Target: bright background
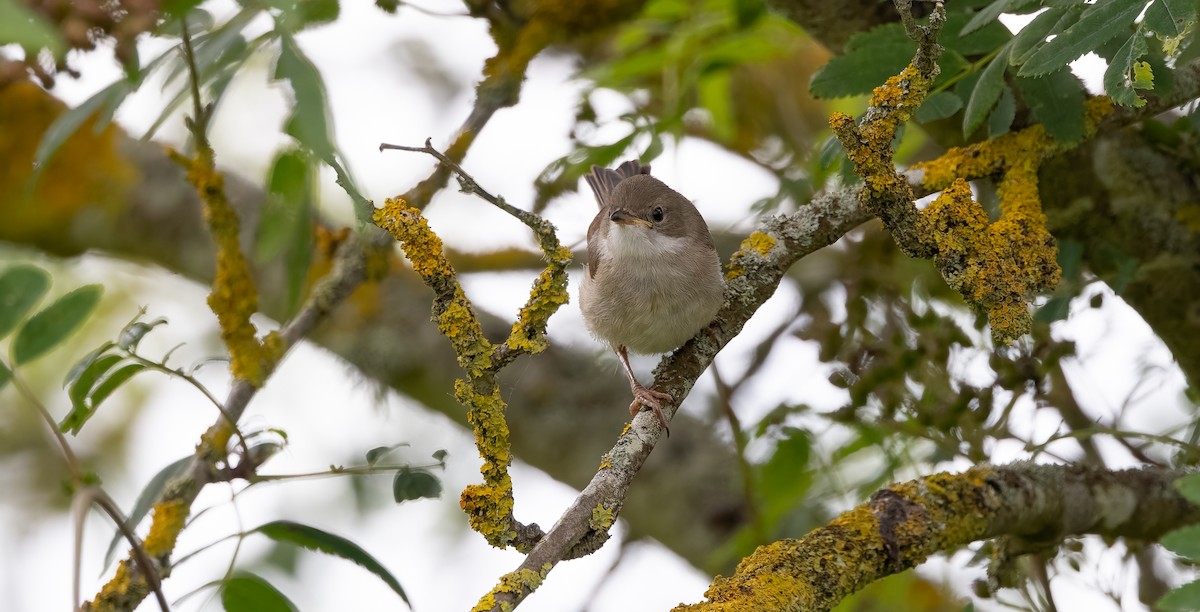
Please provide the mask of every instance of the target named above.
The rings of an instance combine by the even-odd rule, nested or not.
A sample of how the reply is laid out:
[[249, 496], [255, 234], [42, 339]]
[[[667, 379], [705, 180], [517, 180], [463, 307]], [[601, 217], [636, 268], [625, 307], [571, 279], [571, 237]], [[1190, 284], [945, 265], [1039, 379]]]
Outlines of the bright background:
[[[288, 432], [290, 445], [264, 467], [265, 474], [302, 473], [357, 462], [369, 448], [407, 442], [394, 458], [422, 465], [438, 449], [449, 450], [441, 499], [392, 505], [389, 476], [370, 477], [365, 498], [377, 510], [364, 514], [347, 510], [358, 502], [346, 477], [258, 486], [228, 503], [235, 485], [208, 486], [194, 508], [214, 506], [185, 531], [177, 550], [184, 555], [243, 527], [283, 518], [311, 524], [350, 538], [380, 560], [400, 580], [418, 611], [468, 609], [522, 558], [517, 552], [495, 550], [468, 529], [458, 505], [458, 491], [478, 479], [478, 461], [469, 432], [412, 402], [385, 391], [318, 347], [300, 346], [251, 405], [242, 429], [277, 427]], [[298, 37], [326, 80], [337, 140], [365, 196], [376, 201], [406, 191], [434, 167], [425, 155], [377, 151], [380, 141], [418, 146], [427, 137], [443, 147], [472, 106], [474, 81], [493, 49], [483, 23], [466, 17], [438, 17], [403, 8], [392, 18], [366, 3], [345, 2], [339, 21]], [[1115, 415], [1118, 400], [1133, 397], [1141, 407], [1125, 425], [1130, 429], [1161, 430], [1187, 420], [1183, 379], [1166, 350], [1134, 312], [1105, 289], [1103, 309], [1076, 308], [1054, 333], [1078, 341], [1078, 358], [1067, 370], [1089, 414]], [[532, 64], [518, 107], [498, 112], [462, 164], [485, 188], [518, 205], [532, 200], [532, 180], [548, 162], [568, 152], [573, 102], [580, 88], [570, 57], [542, 56]], [[626, 543], [619, 523], [612, 541], [591, 557], [560, 564], [521, 609], [530, 611], [663, 609], [700, 599], [710, 579], [652, 541]], [[107, 328], [92, 330], [97, 339], [110, 338], [141, 304], [172, 323], [148, 336], [141, 352], [155, 356], [184, 341], [173, 363], [187, 363], [220, 353], [214, 317], [204, 304], [207, 289], [166, 272], [93, 254], [56, 267], [57, 292], [73, 287], [69, 278], [106, 284]], [[86, 448], [107, 427], [122, 427], [132, 404], [148, 405], [132, 423], [126, 469], [103, 472], [105, 488], [127, 509], [153, 474], [188, 451], [215, 416], [210, 405], [180, 382], [147, 374], [119, 394], [73, 443]], [[0, 498], [0, 610], [63, 610], [70, 604], [74, 535], [70, 515], [32, 516], [19, 494]], [[654, 162], [655, 175], [694, 200], [713, 227], [746, 230], [754, 224], [744, 205], [776, 192], [770, 176], [709, 144], [686, 140]], [[280, 131], [290, 93], [268, 81], [274, 58], [263, 55], [238, 77], [211, 132], [219, 163], [254, 181], [262, 181], [274, 151], [289, 141]], [[374, 610], [405, 609], [383, 583], [356, 565], [315, 553], [300, 553], [296, 575], [264, 574], [303, 610]], [[764, 378], [739, 404], [751, 421], [786, 397], [831, 410], [845, 401], [811, 346], [794, 339], [768, 365], [790, 375]], [[427, 210], [433, 229], [458, 248], [481, 250], [532, 244], [523, 226], [479, 200], [445, 189]], [[1115, 548], [1076, 578], [1054, 582], [1055, 597], [1075, 609], [1118, 609], [1102, 592], [1127, 590], [1132, 583]], [[550, 526], [577, 492], [519, 462], [512, 468], [518, 519]], [[509, 318], [525, 298], [530, 275], [504, 274], [464, 278], [469, 296], [487, 310]], [[164, 585], [171, 602], [223, 574], [235, 545], [230, 540], [185, 563]], [[76, 58], [82, 80], [61, 79], [54, 93], [74, 106], [121, 75], [110, 53]], [[599, 375], [623, 385], [615, 360], [587, 336], [574, 299], [551, 321], [551, 339], [596, 350]], [[95, 512], [87, 520], [82, 557], [83, 593], [93, 593], [112, 573], [100, 564], [113, 528]], [[792, 309], [777, 296], [717, 360], [720, 367], [738, 370], [757, 341]], [[595, 209], [589, 193], [558, 198], [547, 211], [565, 244], [580, 243]], [[119, 110], [116, 120], [137, 137], [153, 122], [166, 100], [154, 83], [146, 85]], [[931, 561], [921, 571], [963, 593], [982, 571], [963, 567], [961, 554], [953, 562]], [[348, 203], [330, 177], [324, 177], [324, 212], [349, 224]], [[0, 453], [0, 488], [21, 491], [22, 459]], [[173, 606], [178, 610], [221, 609], [213, 588]], [[240, 565], [260, 558], [272, 549], [264, 538], [251, 539], [239, 551]], [[221, 365], [200, 372], [218, 398], [228, 389]], [[413, 66], [445, 75], [441, 98], [434, 97]], [[186, 133], [178, 117], [160, 131], [157, 139], [180, 145]], [[600, 110], [612, 117], [628, 109], [616, 94], [598, 97]], [[1030, 417], [1028, 436], [1046, 436], [1059, 424]], [[1025, 457], [1016, 444], [995, 453], [995, 464]], [[64, 393], [42, 398], [57, 416], [67, 411]], [[161, 41], [150, 41], [141, 49], [144, 59], [166, 50]], [[1085, 58], [1076, 69], [1094, 76], [1098, 60]], [[642, 359], [634, 365], [646, 377], [654, 360]], [[703, 377], [695, 392], [711, 393], [711, 378]], [[829, 500], [839, 510], [861, 500]], [[9, 393], [1, 405], [22, 409]], [[151, 597], [140, 609], [158, 609]], [[1100, 444], [1116, 458], [1122, 452]]]

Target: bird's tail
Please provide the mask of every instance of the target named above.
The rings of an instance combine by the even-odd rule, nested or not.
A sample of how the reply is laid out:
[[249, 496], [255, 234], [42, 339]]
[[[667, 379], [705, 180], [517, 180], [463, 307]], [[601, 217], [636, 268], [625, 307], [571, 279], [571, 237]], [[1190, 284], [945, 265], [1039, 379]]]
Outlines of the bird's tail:
[[650, 166], [641, 164], [637, 159], [624, 162], [614, 170], [593, 165], [590, 174], [584, 177], [595, 194], [599, 208], [605, 208], [609, 196], [618, 183], [624, 179], [641, 174], [650, 175]]

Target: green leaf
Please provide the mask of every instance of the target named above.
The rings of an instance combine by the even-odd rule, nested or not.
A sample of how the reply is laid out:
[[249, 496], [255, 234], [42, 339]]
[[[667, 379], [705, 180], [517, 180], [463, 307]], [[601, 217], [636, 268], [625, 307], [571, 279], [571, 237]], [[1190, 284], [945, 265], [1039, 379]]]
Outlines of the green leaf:
[[407, 604], [409, 600], [399, 582], [372, 556], [352, 541], [310, 526], [288, 521], [274, 521], [255, 528], [252, 532], [259, 532], [278, 542], [287, 542], [312, 550], [339, 557], [354, 562], [374, 574], [382, 580]]
[[1057, 261], [1061, 270], [1063, 281], [1073, 281], [1079, 279], [1083, 269], [1083, 243], [1074, 239], [1063, 239], [1058, 242], [1058, 248]]
[[1162, 611], [1194, 611], [1200, 609], [1200, 581], [1193, 581], [1171, 590], [1164, 595], [1155, 605], [1154, 609]]
[[295, 612], [299, 609], [284, 595], [264, 579], [256, 575], [245, 572], [241, 572], [224, 581], [221, 591], [221, 601], [226, 612]]
[[14, 365], [22, 365], [40, 357], [70, 336], [92, 312], [99, 302], [103, 289], [101, 285], [86, 285], [62, 296], [49, 306], [37, 313], [25, 323], [17, 334], [11, 347]]
[[996, 102], [996, 107], [988, 117], [988, 138], [993, 138], [1008, 133], [1008, 128], [1013, 127], [1013, 121], [1016, 117], [1016, 98], [1013, 94], [1013, 89], [1004, 84], [1004, 92], [1000, 96], [1000, 102]]
[[987, 125], [989, 138], [994, 138], [1008, 132], [1015, 117], [1016, 107], [1015, 98], [1010, 87], [1005, 85], [999, 100], [991, 114], [989, 115]]
[[85, 408], [85, 399], [92, 389], [97, 381], [119, 362], [124, 358], [120, 355], [93, 351], [73, 368], [67, 379], [69, 386], [68, 394], [74, 408]]
[[866, 94], [874, 88], [902, 70], [913, 58], [917, 45], [909, 38], [899, 24], [892, 23], [879, 26], [867, 32], [854, 35], [847, 43], [844, 54], [833, 58], [815, 73], [810, 84], [810, 92], [817, 98], [834, 98]]
[[[1149, 47], [1149, 53], [1143, 58], [1144, 62], [1149, 64], [1149, 72], [1152, 79], [1152, 88], [1160, 99], [1174, 93], [1174, 79], [1172, 70], [1167, 63], [1167, 54], [1164, 47], [1165, 41], [1161, 40], [1156, 37], [1150, 37], [1146, 40]], [[1138, 78], [1140, 74], [1137, 70], [1139, 66], [1135, 66], [1135, 89], [1139, 88]]]
[[1169, 550], [1178, 555], [1193, 561], [1200, 561], [1200, 525], [1191, 525], [1169, 532], [1163, 536], [1160, 543]]
[[116, 345], [125, 351], [135, 352], [140, 341], [151, 331], [156, 327], [167, 323], [166, 319], [161, 317], [149, 322], [135, 321], [126, 326], [119, 335]]
[[60, 115], [44, 133], [34, 156], [35, 176], [39, 174], [65, 141], [73, 134], [90, 118], [95, 117], [93, 129], [98, 133], [107, 126], [117, 106], [131, 93], [137, 89], [137, 84], [125, 79], [121, 79], [97, 93], [76, 107], [68, 110]]
[[66, 48], [64, 41], [57, 31], [45, 18], [17, 0], [0, 0], [0, 46], [11, 43], [17, 44], [26, 49], [35, 51], [44, 48], [50, 50], [56, 58], [61, 58]]
[[[184, 18], [187, 24], [189, 33], [193, 38], [193, 48], [200, 36], [213, 28], [215, 21], [211, 13], [206, 10], [198, 8], [187, 12]], [[182, 21], [179, 17], [163, 20], [155, 32], [156, 36], [177, 38], [182, 36]]]
[[177, 18], [185, 15], [195, 7], [201, 4], [202, 0], [164, 0], [162, 7], [163, 12], [168, 16]]
[[440, 498], [442, 487], [440, 481], [433, 475], [427, 471], [410, 469], [405, 468], [397, 471], [393, 481], [393, 495], [396, 503], [424, 498]]
[[0, 362], [0, 390], [3, 390], [5, 386], [9, 383], [12, 378], [12, 373], [10, 369], [2, 362]]
[[140, 363], [130, 363], [113, 372], [112, 374], [105, 378], [95, 387], [90, 396], [90, 401], [93, 411], [118, 388], [139, 372], [144, 371], [147, 367]]
[[302, 51], [290, 33], [280, 32], [281, 51], [276, 66], [273, 78], [277, 80], [286, 80], [292, 89], [294, 100], [293, 111], [285, 123], [285, 131], [319, 158], [327, 163], [334, 163], [334, 147], [329, 124], [329, 114], [327, 108], [325, 86], [316, 67]]
[[1146, 11], [1143, 21], [1146, 27], [1163, 38], [1177, 37], [1185, 33], [1192, 24], [1196, 22], [1197, 8], [1195, 0], [1155, 0]]
[[1037, 15], [1034, 19], [1017, 33], [1011, 46], [1010, 63], [1015, 66], [1019, 66], [1025, 62], [1032, 53], [1036, 51], [1048, 36], [1058, 34], [1070, 27], [1078, 20], [1082, 13], [1082, 9], [1050, 8]]
[[[966, 31], [969, 21], [966, 13], [956, 12], [948, 15], [939, 41], [949, 50], [956, 51], [965, 56], [973, 56], [987, 54], [995, 50], [1013, 38], [1013, 34], [1001, 23], [997, 20], [993, 20], [972, 31]], [[1016, 0], [1019, 5], [1024, 0]], [[946, 66], [942, 66], [943, 70], [947, 70]]]
[[284, 253], [288, 284], [289, 311], [294, 312], [299, 305], [307, 277], [312, 249], [312, 213], [314, 197], [312, 191], [317, 170], [311, 156], [303, 150], [292, 149], [279, 153], [273, 164], [268, 181], [268, 191], [270, 195], [259, 226], [255, 256], [262, 262]]
[[703, 77], [699, 80], [697, 89], [700, 105], [707, 110], [711, 118], [711, 128], [718, 141], [725, 142], [730, 142], [736, 134], [735, 119], [733, 115], [733, 106], [731, 80], [731, 72], [727, 70], [721, 70], [717, 72]]
[[953, 49], [946, 49], [939, 60], [939, 64], [941, 71], [934, 81], [932, 88], [935, 91], [943, 89], [951, 82], [956, 82], [961, 79], [964, 73], [970, 74], [974, 69], [972, 62], [968, 61], [961, 53]]
[[[92, 383], [81, 376], [80, 385], [71, 389], [72, 409], [59, 424], [60, 431], [77, 436], [83, 426], [95, 413], [104, 400], [122, 384], [139, 372], [144, 370], [145, 366], [139, 363], [130, 363], [116, 370], [105, 378], [88, 393], [82, 383]], [[99, 373], [103, 373], [99, 368], [109, 369], [122, 357], [115, 355], [107, 355], [97, 360], [93, 365], [97, 367]]]
[[967, 103], [963, 121], [963, 135], [968, 138], [980, 127], [998, 101], [1005, 87], [1004, 75], [1008, 65], [1008, 48], [999, 53], [988, 65], [983, 71], [973, 90]]
[[30, 265], [21, 264], [8, 267], [0, 276], [0, 340], [6, 336], [23, 320], [25, 316], [45, 295], [50, 285], [50, 274], [43, 269]]
[[399, 448], [409, 446], [409, 443], [401, 443], [393, 445], [376, 447], [367, 451], [366, 458], [368, 465], [374, 465], [387, 455]]
[[1150, 90], [1154, 89], [1154, 71], [1149, 62], [1145, 61], [1134, 62], [1132, 83], [1134, 90]]
[[271, 5], [281, 10], [280, 24], [286, 30], [293, 33], [312, 26], [335, 21], [339, 15], [340, 7], [338, 0], [269, 0]]
[[1032, 110], [1034, 118], [1043, 124], [1048, 134], [1059, 142], [1072, 143], [1080, 141], [1084, 133], [1084, 93], [1081, 83], [1069, 70], [1065, 68], [1051, 74], [1035, 78], [1026, 78], [1018, 77], [1015, 81], [1023, 101]]
[[1004, 13], [1013, 4], [1021, 0], [996, 0], [974, 14], [974, 15], [961, 30], [960, 35], [966, 35], [986, 25], [996, 22], [1000, 14]]
[[1145, 37], [1139, 32], [1134, 32], [1125, 42], [1113, 56], [1110, 60], [1103, 77], [1103, 83], [1105, 91], [1115, 103], [1124, 106], [1141, 107], [1146, 101], [1139, 97], [1135, 91], [1133, 71], [1136, 61], [1148, 51]]
[[1193, 473], [1185, 476], [1175, 481], [1174, 486], [1186, 500], [1194, 504], [1200, 504], [1200, 473]]
[[927, 123], [951, 117], [963, 108], [963, 101], [956, 93], [948, 91], [942, 91], [933, 94], [926, 98], [922, 105], [914, 114], [914, 118], [920, 123]]
[[[178, 475], [182, 474], [191, 463], [193, 457], [189, 455], [175, 461], [163, 468], [150, 479], [140, 493], [134, 505], [133, 509], [126, 518], [126, 524], [133, 530], [148, 515], [154, 503], [169, 482]], [[108, 567], [112, 562], [118, 546], [124, 539], [121, 531], [117, 528], [111, 540], [104, 559], [104, 566]]]
[[1050, 299], [1036, 311], [1033, 318], [1035, 322], [1047, 324], [1057, 321], [1066, 319], [1069, 314], [1071, 300], [1070, 296], [1055, 296]]
[[288, 248], [295, 234], [294, 228], [300, 217], [298, 213], [305, 205], [311, 180], [307, 155], [297, 148], [280, 152], [276, 157], [269, 172], [268, 185], [269, 197], [266, 202], [256, 238], [255, 255], [257, 261], [264, 262], [271, 260]]
[[1036, 76], [1053, 72], [1115, 37], [1126, 32], [1145, 5], [1145, 0], [1105, 0], [1089, 6], [1080, 17], [1079, 21], [1042, 46], [1025, 61], [1018, 74], [1022, 76]]
[[787, 427], [783, 431], [787, 436], [778, 442], [770, 458], [761, 466], [759, 488], [764, 496], [769, 515], [776, 515], [788, 508], [793, 508], [795, 500], [809, 489], [812, 480], [808, 464], [811, 451], [811, 442], [808, 432], [797, 428]]

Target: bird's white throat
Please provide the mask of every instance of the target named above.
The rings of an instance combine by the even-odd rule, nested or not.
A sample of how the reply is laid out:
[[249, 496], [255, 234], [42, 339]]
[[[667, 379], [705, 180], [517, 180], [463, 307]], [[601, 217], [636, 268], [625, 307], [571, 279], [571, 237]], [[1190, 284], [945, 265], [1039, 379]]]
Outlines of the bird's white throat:
[[625, 225], [614, 223], [610, 229], [604, 247], [607, 256], [616, 259], [641, 259], [656, 260], [668, 256], [680, 254], [688, 247], [686, 237], [669, 237], [651, 228], [635, 225]]

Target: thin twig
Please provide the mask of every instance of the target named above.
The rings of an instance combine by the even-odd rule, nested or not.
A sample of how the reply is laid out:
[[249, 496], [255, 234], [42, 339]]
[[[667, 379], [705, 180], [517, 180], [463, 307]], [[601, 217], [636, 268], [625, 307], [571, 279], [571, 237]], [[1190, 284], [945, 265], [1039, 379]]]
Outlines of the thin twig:
[[[729, 424], [735, 445], [736, 455], [743, 482], [743, 492], [751, 524], [754, 530], [756, 542], [765, 544], [767, 536], [762, 513], [757, 500], [754, 470], [746, 455], [748, 443], [746, 434], [732, 405], [733, 388], [723, 380], [715, 358], [710, 367], [717, 391], [718, 401]], [[742, 381], [747, 380], [743, 376]]]
[[457, 163], [436, 149], [431, 144], [431, 138], [427, 138], [423, 147], [414, 147], [384, 143], [380, 144], [379, 148], [381, 152], [385, 150], [398, 150], [422, 153], [426, 153], [436, 158], [439, 162], [459, 176], [460, 190], [464, 193], [473, 193], [521, 221], [540, 235], [545, 221], [536, 215], [510, 205], [505, 202], [503, 198], [492, 195], [478, 184], [473, 177], [469, 174]]
[[168, 612], [169, 606], [161, 587], [161, 580], [158, 572], [140, 540], [115, 502], [101, 487], [93, 485], [85, 488], [78, 493], [73, 503], [73, 507], [76, 523], [74, 578], [74, 607], [82, 612], [80, 565], [82, 550], [82, 540], [87, 509], [94, 504], [104, 511], [116, 525], [118, 530], [130, 545], [138, 565], [147, 575], [150, 588], [154, 593], [161, 610]]
[[186, 18], [180, 18], [181, 28], [181, 36], [184, 58], [191, 76], [189, 80], [192, 92], [194, 119], [191, 131], [197, 139], [197, 148], [208, 148], [206, 137], [208, 114], [201, 102], [201, 95], [199, 87], [199, 74]]

